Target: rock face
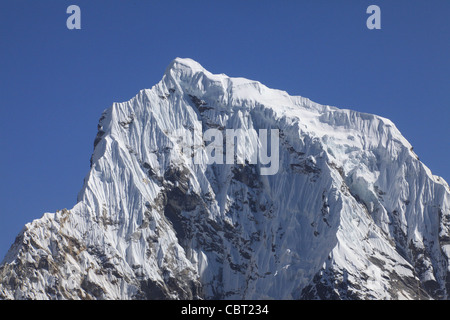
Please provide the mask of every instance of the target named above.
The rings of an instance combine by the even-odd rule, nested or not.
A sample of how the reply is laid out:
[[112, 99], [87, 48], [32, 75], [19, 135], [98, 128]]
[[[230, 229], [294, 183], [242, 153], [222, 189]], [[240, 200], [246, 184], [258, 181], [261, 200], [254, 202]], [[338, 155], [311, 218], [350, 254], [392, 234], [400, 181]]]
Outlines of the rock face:
[[[0, 299], [448, 299], [450, 294], [450, 189], [443, 179], [432, 175], [428, 168], [418, 160], [410, 145], [390, 121], [381, 117], [317, 104], [305, 98], [292, 96], [282, 91], [270, 89], [255, 81], [212, 74], [190, 59], [175, 59], [167, 69], [161, 81], [150, 90], [143, 90], [129, 102], [115, 103], [101, 115], [89, 172], [74, 208], [49, 214], [26, 225], [5, 257], [0, 268]], [[261, 163], [209, 164], [203, 140], [192, 148], [200, 150], [199, 161], [195, 162], [180, 151], [180, 129], [200, 134], [211, 128], [221, 130], [241, 128], [244, 132], [262, 129], [277, 129], [279, 133], [279, 171], [272, 175], [261, 175]]]

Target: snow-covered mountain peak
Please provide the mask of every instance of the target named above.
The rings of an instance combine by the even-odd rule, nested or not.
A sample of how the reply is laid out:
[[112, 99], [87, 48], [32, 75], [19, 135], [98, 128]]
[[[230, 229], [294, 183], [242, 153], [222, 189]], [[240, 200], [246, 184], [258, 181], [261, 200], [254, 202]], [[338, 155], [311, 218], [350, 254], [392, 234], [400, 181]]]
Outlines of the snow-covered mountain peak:
[[204, 72], [210, 72], [203, 68], [201, 64], [194, 60], [189, 58], [182, 58], [178, 57], [171, 61], [171, 62], [166, 69], [166, 73], [170, 72], [171, 70], [184, 69], [189, 69], [193, 71]]
[[[209, 96], [216, 98], [222, 98], [223, 102], [230, 103], [237, 101], [246, 108], [250, 106], [243, 101], [249, 101], [262, 103], [279, 101], [284, 99], [287, 103], [292, 104], [289, 95], [284, 91], [269, 88], [259, 82], [240, 77], [230, 77], [225, 74], [214, 74], [205, 69], [197, 62], [191, 59], [185, 58], [176, 58], [170, 64], [166, 70], [163, 80], [167, 86], [178, 87], [182, 91], [186, 91], [206, 98]], [[278, 103], [273, 103], [274, 107]]]
[[[306, 98], [290, 95], [284, 91], [271, 89], [256, 81], [210, 73], [194, 60], [177, 58], [169, 65], [160, 82], [151, 88], [142, 90], [129, 101], [113, 104], [100, 118], [89, 172], [74, 208], [49, 214], [28, 224], [17, 238], [0, 269], [0, 299], [193, 299], [387, 299], [448, 298], [450, 290], [450, 194], [447, 184], [439, 180], [421, 163], [408, 142], [389, 120], [373, 115], [318, 104]], [[278, 132], [277, 160], [280, 168], [274, 175], [261, 175], [263, 164], [236, 160], [261, 144], [252, 134], [268, 128]], [[208, 152], [212, 142], [206, 131], [211, 129], [221, 133], [213, 146], [226, 145], [226, 129], [241, 129], [248, 139], [236, 146], [236, 158], [230, 163], [210, 160], [229, 152], [225, 147]], [[187, 151], [182, 149], [190, 138], [192, 143]]]
[[[197, 62], [191, 59], [187, 58], [175, 58], [169, 65], [166, 69], [163, 79], [168, 78], [171, 80], [179, 82], [179, 84], [190, 85], [194, 84], [194, 81], [197, 81], [197, 85], [201, 86], [203, 82], [220, 82], [229, 78], [224, 74], [213, 74], [207, 70], [201, 65]], [[204, 85], [208, 83], [203, 83]]]

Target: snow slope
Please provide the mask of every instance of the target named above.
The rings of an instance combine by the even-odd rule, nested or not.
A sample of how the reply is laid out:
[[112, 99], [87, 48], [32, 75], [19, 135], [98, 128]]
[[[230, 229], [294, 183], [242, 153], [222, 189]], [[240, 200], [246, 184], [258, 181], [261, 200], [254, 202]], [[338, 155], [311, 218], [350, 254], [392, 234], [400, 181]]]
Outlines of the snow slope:
[[[130, 101], [114, 104], [101, 115], [89, 172], [74, 208], [47, 214], [26, 225], [7, 254], [0, 268], [0, 299], [448, 299], [450, 291], [450, 189], [443, 179], [432, 175], [429, 169], [421, 163], [406, 140], [391, 121], [381, 117], [317, 104], [307, 99], [268, 88], [257, 81], [212, 74], [194, 60], [177, 58], [168, 67], [161, 81], [150, 89], [142, 90]], [[261, 175], [261, 164], [210, 164], [200, 136], [194, 149], [200, 151], [200, 163], [182, 154], [179, 131], [186, 130], [196, 135], [212, 128], [222, 130], [239, 128], [249, 133], [254, 129], [278, 129], [280, 138], [279, 171], [273, 175]], [[253, 151], [258, 140], [251, 140], [248, 149]]]

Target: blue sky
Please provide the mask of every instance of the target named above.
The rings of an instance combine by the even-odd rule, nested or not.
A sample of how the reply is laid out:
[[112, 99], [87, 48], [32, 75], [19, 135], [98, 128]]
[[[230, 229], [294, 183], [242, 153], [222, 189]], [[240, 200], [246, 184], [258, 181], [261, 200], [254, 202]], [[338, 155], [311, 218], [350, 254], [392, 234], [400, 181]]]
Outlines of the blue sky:
[[[103, 110], [115, 102], [128, 100], [141, 89], [151, 87], [160, 80], [167, 65], [176, 57], [191, 57], [211, 72], [244, 77], [260, 81], [270, 87], [284, 90], [293, 95], [305, 96], [316, 102], [380, 115], [392, 120], [413, 146], [420, 158], [434, 173], [450, 181], [449, 159], [450, 81], [450, 0], [398, 0], [394, 1], [364, 0], [283, 0], [208, 1], [204, 0], [163, 1], [73, 0], [1, 0], [0, 5], [0, 109], [2, 122], [0, 129], [0, 257], [4, 255], [24, 224], [42, 216], [44, 212], [73, 207], [89, 166], [98, 120]], [[373, 3], [381, 8], [382, 30], [368, 30], [366, 9]], [[66, 9], [73, 3], [81, 8], [81, 30], [68, 30]]]

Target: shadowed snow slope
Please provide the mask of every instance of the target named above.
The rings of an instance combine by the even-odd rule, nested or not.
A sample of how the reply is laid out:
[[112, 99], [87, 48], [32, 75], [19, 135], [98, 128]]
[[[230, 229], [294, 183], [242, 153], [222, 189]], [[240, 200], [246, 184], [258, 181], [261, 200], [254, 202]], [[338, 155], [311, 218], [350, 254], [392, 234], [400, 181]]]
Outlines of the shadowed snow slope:
[[[317, 104], [303, 97], [290, 96], [285, 92], [268, 88], [257, 81], [212, 74], [194, 60], [177, 58], [168, 67], [161, 81], [151, 89], [142, 90], [130, 101], [113, 104], [100, 118], [90, 169], [74, 208], [50, 213], [26, 225], [5, 257], [0, 268], [0, 299], [448, 299], [450, 291], [450, 193], [448, 185], [418, 160], [411, 147], [392, 122], [381, 117]], [[255, 129], [279, 129], [279, 171], [273, 175], [261, 175], [260, 163], [211, 164], [200, 137], [193, 137], [200, 161], [195, 161], [181, 152], [179, 131], [183, 129], [198, 135], [209, 129], [239, 129], [250, 134]], [[245, 150], [254, 150], [257, 140], [251, 138]]]

